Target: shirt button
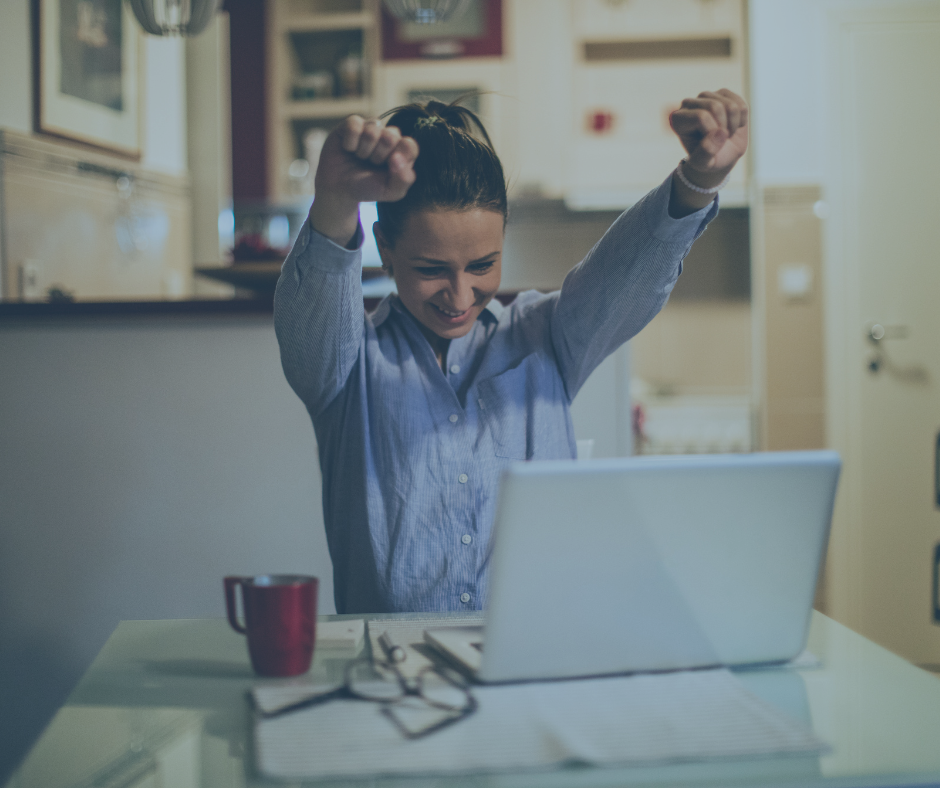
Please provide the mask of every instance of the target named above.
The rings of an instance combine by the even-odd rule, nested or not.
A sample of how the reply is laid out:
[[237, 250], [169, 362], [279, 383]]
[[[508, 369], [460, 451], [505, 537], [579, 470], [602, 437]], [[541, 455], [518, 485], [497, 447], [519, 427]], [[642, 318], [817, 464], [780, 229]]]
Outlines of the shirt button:
[[472, 536], [468, 534], [466, 534], [461, 537], [461, 541], [464, 545], [468, 545], [471, 544], [472, 540]]
[[456, 423], [457, 422], [459, 418], [457, 414], [451, 414], [449, 417], [449, 421], [452, 423]]
[[459, 475], [458, 480], [461, 484], [466, 484], [469, 478], [468, 475], [464, 473]]
[[463, 592], [460, 597], [460, 601], [465, 604], [470, 602], [471, 598], [470, 594], [466, 592]]
[[461, 368], [458, 364], [454, 364], [450, 366], [450, 372], [454, 374], [455, 374], [459, 373]]

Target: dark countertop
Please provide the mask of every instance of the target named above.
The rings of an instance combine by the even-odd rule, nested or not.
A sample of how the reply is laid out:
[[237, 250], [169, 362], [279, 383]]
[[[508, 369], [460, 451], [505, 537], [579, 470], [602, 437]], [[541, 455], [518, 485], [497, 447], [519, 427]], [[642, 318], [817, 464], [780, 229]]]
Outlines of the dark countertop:
[[[154, 317], [273, 316], [273, 295], [264, 297], [217, 299], [197, 299], [126, 301], [70, 301], [38, 302], [0, 301], [0, 321], [9, 320], [64, 318], [96, 318], [100, 317], [119, 318]], [[381, 298], [364, 298], [365, 311], [372, 311], [380, 303]], [[516, 292], [505, 292], [496, 296], [501, 303], [508, 304], [515, 298]]]
[[273, 315], [273, 297], [255, 298], [203, 299], [125, 301], [76, 301], [30, 302], [0, 301], [0, 319], [38, 319], [72, 317], [138, 317], [171, 316], [230, 316]]

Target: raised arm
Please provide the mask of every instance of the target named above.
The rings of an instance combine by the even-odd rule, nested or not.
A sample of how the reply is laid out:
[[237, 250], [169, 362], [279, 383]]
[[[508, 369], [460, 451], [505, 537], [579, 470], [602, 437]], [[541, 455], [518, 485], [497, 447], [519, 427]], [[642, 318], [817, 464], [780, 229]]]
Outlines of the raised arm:
[[722, 90], [683, 101], [680, 109], [674, 112], [669, 121], [689, 155], [666, 181], [620, 217], [585, 258], [567, 276], [555, 306], [551, 324], [554, 351], [569, 397], [573, 398], [591, 372], [610, 353], [641, 330], [664, 306], [681, 270], [682, 260], [718, 209], [714, 203], [717, 191], [748, 147], [748, 109], [745, 101], [730, 91]]
[[283, 267], [275, 295], [275, 327], [281, 351], [282, 364], [289, 383], [314, 415], [322, 411], [344, 386], [360, 352], [364, 327], [361, 285], [361, 234], [358, 210], [359, 202], [400, 200], [415, 180], [413, 164], [419, 150], [413, 139], [401, 136], [397, 128], [383, 128], [380, 123], [352, 115], [331, 133], [324, 144], [316, 176], [316, 195], [309, 217]]

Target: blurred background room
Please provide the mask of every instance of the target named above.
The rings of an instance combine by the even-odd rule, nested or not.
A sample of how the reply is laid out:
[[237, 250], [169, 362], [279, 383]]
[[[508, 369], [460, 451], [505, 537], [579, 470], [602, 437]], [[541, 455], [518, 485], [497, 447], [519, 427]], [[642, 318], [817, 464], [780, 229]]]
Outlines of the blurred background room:
[[[934, 82], [940, 70], [940, 1], [884, 0], [425, 0], [423, 17], [404, 18], [408, 0], [193, 0], [193, 19], [174, 17], [175, 0], [4, 0], [0, 7], [0, 782], [5, 780], [121, 619], [222, 617], [221, 576], [275, 572], [315, 574], [321, 578], [320, 613], [334, 613], [315, 441], [308, 415], [283, 378], [272, 322], [273, 289], [282, 263], [314, 197], [313, 177], [325, 134], [349, 113], [373, 116], [418, 98], [465, 99], [483, 118], [506, 170], [511, 205], [503, 259], [503, 299], [527, 289], [554, 290], [618, 215], [666, 178], [684, 153], [667, 120], [683, 98], [725, 86], [752, 105], [751, 147], [720, 196], [721, 212], [691, 251], [670, 302], [649, 326], [596, 370], [572, 407], [578, 440], [593, 441], [593, 457], [835, 448], [845, 463], [829, 551], [817, 592], [817, 608], [915, 663], [940, 670], [940, 288], [938, 201], [940, 162], [928, 134], [940, 125]], [[373, 243], [364, 249], [363, 284], [367, 309], [392, 290]], [[457, 5], [449, 20], [434, 22], [433, 8]], [[361, 214], [368, 234], [375, 206], [364, 205]]]

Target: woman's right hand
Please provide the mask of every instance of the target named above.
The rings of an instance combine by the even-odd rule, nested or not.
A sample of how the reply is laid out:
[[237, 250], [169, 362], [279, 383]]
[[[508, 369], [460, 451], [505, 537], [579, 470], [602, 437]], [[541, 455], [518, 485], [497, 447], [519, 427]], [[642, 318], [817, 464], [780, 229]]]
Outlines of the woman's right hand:
[[353, 114], [330, 133], [323, 146], [315, 179], [316, 196], [310, 211], [310, 221], [313, 228], [340, 245], [347, 246], [355, 234], [358, 223], [358, 203], [363, 202], [400, 200], [415, 180], [414, 162], [418, 154], [418, 146], [414, 139], [402, 136], [397, 127], [384, 127], [376, 120], [367, 121]]

